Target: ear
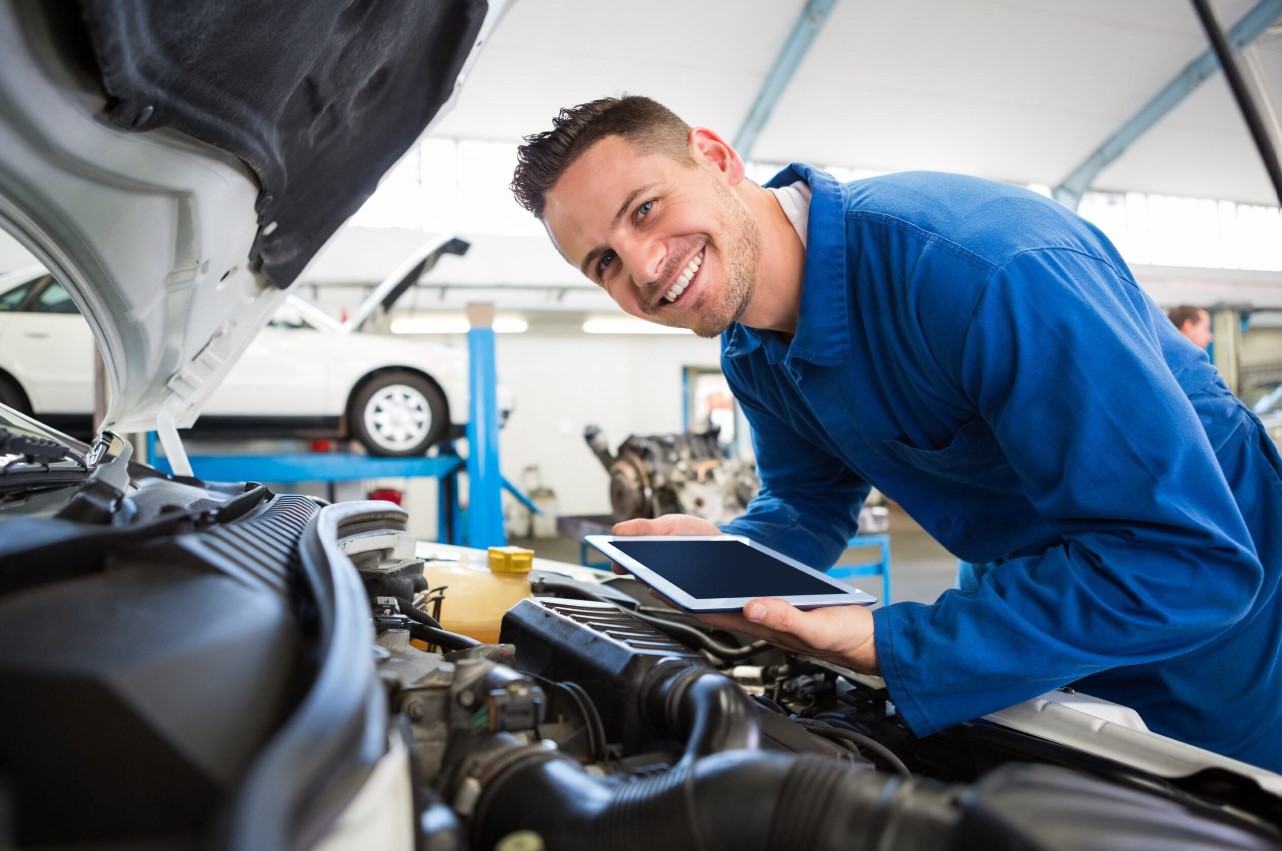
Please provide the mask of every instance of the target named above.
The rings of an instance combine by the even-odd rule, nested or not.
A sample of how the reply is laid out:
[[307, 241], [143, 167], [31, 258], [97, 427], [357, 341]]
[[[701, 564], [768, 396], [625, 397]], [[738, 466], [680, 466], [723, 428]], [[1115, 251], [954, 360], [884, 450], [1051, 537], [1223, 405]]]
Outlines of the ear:
[[744, 180], [745, 172], [743, 160], [730, 144], [712, 130], [704, 127], [695, 127], [689, 131], [689, 140], [692, 154], [698, 162], [706, 162], [712, 166], [727, 179], [729, 185], [734, 185]]

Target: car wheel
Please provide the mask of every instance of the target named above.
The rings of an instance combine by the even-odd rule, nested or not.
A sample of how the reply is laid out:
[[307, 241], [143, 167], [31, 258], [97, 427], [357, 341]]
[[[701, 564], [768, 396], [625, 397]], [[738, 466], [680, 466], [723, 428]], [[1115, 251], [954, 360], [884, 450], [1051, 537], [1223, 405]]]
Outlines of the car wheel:
[[6, 375], [0, 375], [0, 403], [28, 415], [32, 413], [29, 403], [26, 396], [18, 385]]
[[349, 431], [371, 454], [387, 456], [411, 456], [424, 454], [429, 447], [446, 436], [449, 426], [447, 403], [441, 390], [422, 376], [404, 371], [391, 371], [377, 375], [362, 385], [354, 395], [349, 413]]

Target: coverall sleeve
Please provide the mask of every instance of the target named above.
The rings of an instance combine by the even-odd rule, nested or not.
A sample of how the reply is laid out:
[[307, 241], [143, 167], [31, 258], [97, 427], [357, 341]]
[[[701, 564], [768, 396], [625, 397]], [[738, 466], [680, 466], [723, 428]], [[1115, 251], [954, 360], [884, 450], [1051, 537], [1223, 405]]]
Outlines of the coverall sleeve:
[[726, 533], [743, 535], [822, 571], [836, 563], [857, 528], [860, 510], [871, 486], [839, 459], [803, 435], [742, 386], [736, 387], [731, 371], [726, 372], [750, 426], [761, 487], [745, 514], [721, 527]]
[[895, 704], [914, 732], [921, 736], [1014, 704], [1106, 669], [1167, 659], [1183, 654], [1220, 635], [1248, 611], [1264, 577], [1250, 538], [1199, 417], [1164, 360], [1153, 317], [1160, 317], [1130, 278], [1103, 259], [1063, 248], [1023, 253], [989, 277], [960, 339], [961, 360], [944, 368], [991, 430], [1034, 507], [1059, 531], [1063, 542], [1039, 553], [998, 563], [974, 592], [947, 591], [934, 605], [896, 604], [873, 612], [878, 660]]

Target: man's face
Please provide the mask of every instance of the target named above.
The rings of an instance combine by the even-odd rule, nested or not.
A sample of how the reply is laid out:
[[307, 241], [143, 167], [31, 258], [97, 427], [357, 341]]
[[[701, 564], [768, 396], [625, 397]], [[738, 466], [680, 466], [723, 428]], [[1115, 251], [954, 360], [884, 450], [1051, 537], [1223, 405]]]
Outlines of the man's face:
[[749, 210], [730, 187], [737, 178], [718, 161], [693, 148], [695, 163], [683, 163], [661, 153], [643, 154], [619, 136], [608, 136], [593, 144], [566, 171], [547, 194], [544, 221], [550, 236], [564, 257], [600, 286], [629, 314], [664, 325], [687, 328], [704, 337], [714, 337], [739, 318], [753, 297], [762, 235]]
[[1196, 320], [1187, 320], [1181, 329], [1182, 333], [1191, 341], [1202, 349], [1206, 349], [1213, 339], [1210, 316], [1207, 310], [1200, 311]]

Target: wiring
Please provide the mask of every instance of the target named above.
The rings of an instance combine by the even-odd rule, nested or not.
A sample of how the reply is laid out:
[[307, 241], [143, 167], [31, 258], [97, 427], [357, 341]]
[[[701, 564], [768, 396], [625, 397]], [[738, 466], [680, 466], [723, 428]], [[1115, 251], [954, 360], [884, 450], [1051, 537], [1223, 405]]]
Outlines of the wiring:
[[811, 732], [826, 738], [844, 740], [871, 751], [892, 767], [900, 776], [911, 777], [912, 773], [901, 759], [881, 743], [863, 734], [833, 726], [822, 721], [794, 716], [791, 720]]

